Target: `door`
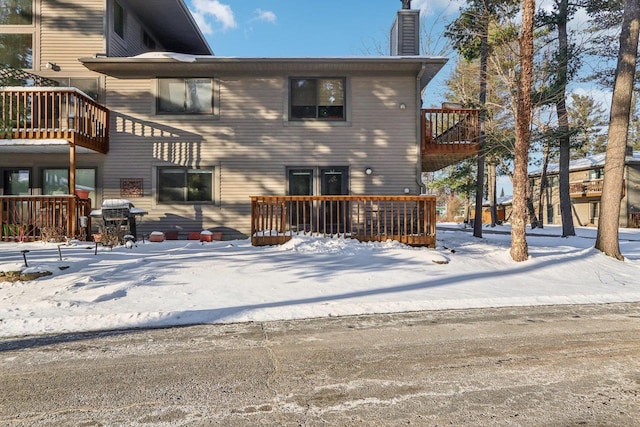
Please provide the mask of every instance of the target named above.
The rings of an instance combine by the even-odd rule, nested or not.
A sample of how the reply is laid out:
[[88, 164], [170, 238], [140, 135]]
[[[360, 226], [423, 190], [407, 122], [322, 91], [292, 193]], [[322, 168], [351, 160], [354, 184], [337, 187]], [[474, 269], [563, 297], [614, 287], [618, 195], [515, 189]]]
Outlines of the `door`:
[[[340, 233], [345, 233], [349, 231], [350, 216], [349, 207], [349, 203], [345, 201], [326, 201], [323, 206], [324, 214], [324, 232], [333, 234]], [[321, 195], [348, 195], [348, 172], [347, 168], [324, 168], [320, 169], [321, 185]]]
[[[291, 169], [288, 176], [289, 186], [289, 195], [298, 196], [308, 196], [313, 195], [314, 179], [314, 173], [313, 169]], [[292, 203], [288, 213], [291, 219], [290, 224], [295, 231], [311, 231], [312, 205], [311, 201], [301, 201]]]

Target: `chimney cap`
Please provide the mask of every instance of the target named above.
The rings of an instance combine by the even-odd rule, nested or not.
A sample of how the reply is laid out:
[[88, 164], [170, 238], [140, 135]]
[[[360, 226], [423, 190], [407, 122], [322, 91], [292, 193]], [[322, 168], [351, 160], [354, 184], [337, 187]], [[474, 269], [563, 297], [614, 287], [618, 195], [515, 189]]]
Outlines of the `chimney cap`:
[[411, 0], [401, 0], [402, 4], [402, 9], [411, 9]]

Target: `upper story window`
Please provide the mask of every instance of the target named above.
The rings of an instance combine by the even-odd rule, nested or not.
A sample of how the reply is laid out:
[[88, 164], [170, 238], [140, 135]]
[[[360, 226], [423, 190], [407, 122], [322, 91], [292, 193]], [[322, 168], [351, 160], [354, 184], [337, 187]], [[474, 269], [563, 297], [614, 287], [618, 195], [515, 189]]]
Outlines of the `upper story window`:
[[183, 79], [158, 79], [157, 114], [214, 114], [214, 80], [205, 78]]
[[594, 169], [589, 171], [589, 179], [591, 180], [602, 179], [604, 176], [604, 170], [602, 169]]
[[155, 50], [156, 48], [156, 43], [154, 39], [145, 31], [143, 29], [142, 33], [142, 37], [144, 46], [151, 50]]
[[0, 25], [32, 25], [33, 21], [33, 0], [0, 0]]
[[0, 35], [0, 64], [5, 64], [18, 69], [33, 69], [33, 34], [31, 33], [26, 34], [16, 33], [4, 33]]
[[33, 13], [33, 0], [0, 0], [0, 64], [4, 64], [19, 69], [33, 69], [33, 44], [35, 27]]
[[125, 11], [123, 7], [116, 1], [114, 1], [113, 18], [113, 29], [115, 33], [123, 39], [125, 38]]
[[322, 120], [345, 120], [345, 96], [346, 78], [292, 78], [290, 81], [290, 120], [307, 120], [311, 119]]

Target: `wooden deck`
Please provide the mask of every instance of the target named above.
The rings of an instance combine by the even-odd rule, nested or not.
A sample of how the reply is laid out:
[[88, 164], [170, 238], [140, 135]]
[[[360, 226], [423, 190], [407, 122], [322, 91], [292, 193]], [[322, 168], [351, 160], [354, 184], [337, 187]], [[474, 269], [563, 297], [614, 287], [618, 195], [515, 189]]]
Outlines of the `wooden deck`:
[[256, 246], [282, 244], [289, 240], [295, 235], [333, 236], [356, 239], [360, 241], [378, 241], [395, 240], [409, 245], [435, 247], [436, 235], [436, 198], [431, 196], [257, 196], [251, 197], [252, 212], [251, 219], [251, 234], [252, 244]]
[[88, 225], [85, 231], [91, 229], [90, 217], [91, 199], [82, 199], [72, 195], [61, 195], [59, 196], [0, 196], [0, 216], [2, 224], [0, 231], [0, 241], [33, 241], [54, 237], [85, 238], [79, 219], [82, 215], [87, 217]]
[[592, 180], [578, 181], [570, 182], [570, 197], [573, 198], [601, 197], [603, 188], [603, 179], [596, 179]]
[[2, 113], [0, 119], [0, 139], [24, 139], [28, 140], [59, 139], [67, 140], [72, 144], [90, 149], [100, 153], [107, 154], [109, 147], [109, 110], [97, 103], [80, 91], [74, 88], [30, 87], [6, 87], [0, 89], [0, 105]]
[[479, 142], [480, 133], [479, 110], [475, 109], [423, 109], [421, 114], [422, 142], [421, 152], [422, 168], [423, 172], [433, 172], [471, 157], [477, 155], [480, 147]]

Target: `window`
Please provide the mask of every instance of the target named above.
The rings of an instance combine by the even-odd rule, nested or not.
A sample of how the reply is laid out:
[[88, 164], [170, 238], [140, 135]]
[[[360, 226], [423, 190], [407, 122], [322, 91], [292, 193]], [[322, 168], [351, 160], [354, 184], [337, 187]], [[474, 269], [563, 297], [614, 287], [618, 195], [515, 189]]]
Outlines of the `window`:
[[309, 119], [328, 120], [345, 120], [345, 78], [295, 78], [290, 80], [290, 120], [305, 120]]
[[123, 7], [116, 1], [114, 1], [113, 20], [113, 30], [120, 38], [124, 39], [125, 35], [125, 12]]
[[29, 195], [31, 186], [31, 173], [30, 169], [7, 169], [3, 171], [3, 185], [4, 195]]
[[151, 50], [155, 50], [156, 48], [156, 43], [154, 39], [145, 31], [143, 29], [142, 34], [143, 42], [144, 46]]
[[0, 3], [0, 25], [32, 25], [33, 21], [33, 0], [2, 0]]
[[213, 169], [193, 169], [177, 167], [158, 168], [158, 202], [213, 202]]
[[0, 34], [0, 64], [5, 64], [18, 69], [29, 69], [33, 68], [33, 39], [32, 34], [22, 34], [7, 33], [3, 34]]
[[[65, 168], [49, 169], [42, 169], [42, 195], [70, 194], [69, 187], [69, 169]], [[96, 197], [95, 191], [96, 185], [96, 170], [93, 168], [77, 168], [75, 177], [76, 185], [76, 189], [80, 189], [89, 191], [89, 198], [94, 202]]]
[[52, 79], [56, 81], [63, 87], [68, 87], [77, 88], [90, 97], [95, 101], [99, 101], [99, 80], [96, 78], [56, 78]]
[[591, 180], [602, 179], [604, 175], [604, 170], [602, 169], [594, 169], [589, 171], [589, 179]]
[[213, 114], [214, 110], [213, 93], [213, 79], [158, 79], [158, 86], [157, 109], [158, 114]]
[[599, 216], [599, 211], [600, 203], [598, 202], [590, 202], [590, 221], [591, 223], [595, 223]]

